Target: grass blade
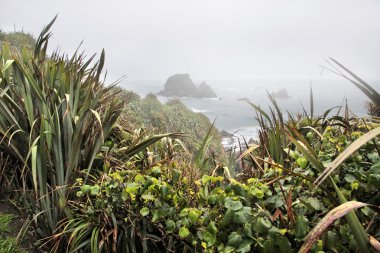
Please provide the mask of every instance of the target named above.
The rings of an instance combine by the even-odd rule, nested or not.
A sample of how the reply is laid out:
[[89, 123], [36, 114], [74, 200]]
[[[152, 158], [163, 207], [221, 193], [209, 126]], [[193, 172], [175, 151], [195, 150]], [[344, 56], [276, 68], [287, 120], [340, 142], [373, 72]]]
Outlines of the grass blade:
[[331, 224], [351, 211], [368, 205], [364, 203], [356, 201], [351, 201], [340, 205], [337, 207], [328, 212], [324, 217], [314, 228], [308, 235], [306, 238], [304, 243], [299, 251], [299, 253], [308, 253], [314, 244], [328, 228]]
[[261, 106], [258, 106], [250, 102], [247, 102], [253, 107], [255, 107], [253, 108], [266, 118], [272, 127], [273, 127], [273, 124], [270, 118], [267, 113], [264, 112], [260, 107]]

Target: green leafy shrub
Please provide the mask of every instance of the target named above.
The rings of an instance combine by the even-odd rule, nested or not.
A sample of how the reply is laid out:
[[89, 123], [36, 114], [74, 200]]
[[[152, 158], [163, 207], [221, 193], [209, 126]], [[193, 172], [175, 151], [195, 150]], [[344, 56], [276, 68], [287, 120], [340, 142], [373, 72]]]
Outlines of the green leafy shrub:
[[[205, 175], [193, 184], [183, 175], [176, 162], [159, 163], [152, 167], [139, 167], [137, 163], [132, 163], [120, 170], [114, 169], [110, 174], [103, 174], [90, 184], [83, 184], [83, 180], [79, 178], [75, 189], [78, 199], [72, 206], [76, 223], [67, 222], [61, 241], [66, 243], [67, 238], [80, 238], [69, 242], [71, 249], [81, 246], [84, 253], [90, 249], [105, 252], [115, 247], [117, 252], [139, 251], [162, 252], [166, 250], [194, 252], [294, 252], [301, 248], [307, 235], [321, 219], [321, 216], [337, 205], [337, 197], [329, 187], [313, 188], [312, 183], [318, 172], [296, 147], [290, 146], [289, 155], [287, 163], [292, 165], [289, 170], [282, 166], [274, 163], [267, 163], [260, 178], [250, 178], [244, 184], [233, 179]], [[375, 205], [379, 203], [378, 190], [369, 179], [376, 180], [377, 168], [380, 161], [376, 147], [380, 140], [376, 138], [359, 149], [357, 154], [344, 163], [337, 177], [337, 183], [342, 191], [349, 195], [351, 199], [359, 199]], [[345, 134], [339, 125], [327, 127], [317, 143], [306, 133], [310, 142], [318, 146], [321, 159], [328, 153], [326, 163], [340, 154], [353, 141], [379, 124], [371, 122], [360, 123], [352, 120], [352, 134]], [[335, 224], [312, 248], [312, 252], [324, 251], [329, 252], [352, 252], [358, 247], [348, 224], [337, 220]], [[375, 214], [370, 208], [364, 207], [357, 213], [361, 223], [368, 225]], [[368, 231], [378, 238], [376, 223], [372, 223]], [[354, 171], [368, 179], [359, 181], [350, 176]], [[101, 231], [109, 231], [93, 239], [91, 232], [95, 229]], [[118, 231], [116, 235], [110, 231]]]
[[[80, 245], [85, 252], [96, 247], [105, 252], [112, 249], [112, 245], [116, 245], [116, 252], [127, 252], [132, 249], [143, 250], [149, 248], [149, 252], [161, 252], [165, 249], [180, 251], [199, 251], [242, 252], [249, 252], [251, 247], [266, 248], [258, 242], [264, 242], [266, 237], [273, 236], [268, 234], [272, 224], [265, 212], [260, 210], [254, 203], [258, 202], [266, 196], [270, 196], [271, 192], [268, 187], [254, 179], [250, 180], [247, 185], [233, 181], [227, 185], [222, 177], [205, 176], [197, 182], [197, 187], [189, 190], [189, 185], [186, 177], [170, 163], [156, 166], [146, 172], [140, 172], [136, 170], [125, 170], [102, 176], [103, 181], [97, 181], [90, 185], [82, 183], [83, 179], [78, 179], [77, 192], [78, 201], [71, 208], [77, 211], [77, 216], [65, 226], [67, 237], [80, 239], [71, 241], [70, 249], [74, 250]], [[89, 231], [108, 231], [94, 239]], [[273, 227], [272, 233], [281, 238], [287, 239]], [[274, 245], [282, 249], [291, 249], [290, 242], [287, 247], [280, 245]], [[132, 232], [127, 229], [133, 229], [134, 241], [129, 237]], [[111, 231], [118, 231], [117, 237]]]

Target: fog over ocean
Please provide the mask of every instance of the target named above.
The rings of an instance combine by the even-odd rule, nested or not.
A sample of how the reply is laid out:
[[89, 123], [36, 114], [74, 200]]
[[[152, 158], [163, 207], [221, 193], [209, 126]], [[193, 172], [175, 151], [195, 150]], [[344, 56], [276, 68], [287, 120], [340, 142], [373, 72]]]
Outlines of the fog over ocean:
[[[0, 29], [4, 31], [23, 30], [30, 32], [37, 37], [43, 27], [58, 13], [58, 18], [53, 27], [49, 48], [51, 53], [57, 48], [70, 54], [76, 51], [80, 43], [84, 41], [82, 48], [88, 57], [104, 48], [106, 53], [105, 68], [111, 81], [125, 75], [129, 76], [121, 85], [144, 96], [149, 92], [156, 93], [163, 88], [167, 77], [175, 74], [188, 72], [197, 85], [204, 81], [212, 87], [219, 96], [220, 100], [181, 98], [182, 102], [195, 112], [204, 112], [212, 121], [217, 117], [216, 124], [218, 129], [248, 136], [255, 136], [255, 112], [245, 100], [261, 105], [265, 110], [269, 102], [266, 91], [273, 92], [283, 88], [287, 90], [290, 98], [277, 100], [283, 110], [293, 112], [302, 111], [300, 101], [309, 109], [309, 88], [311, 80], [314, 89], [315, 111], [319, 114], [332, 107], [340, 105], [346, 96], [351, 110], [360, 115], [365, 113], [364, 103], [367, 99], [359, 90], [347, 81], [328, 71], [321, 71], [319, 64], [330, 66], [323, 60], [329, 57], [334, 58], [378, 90], [380, 86], [379, 68], [380, 64], [380, 2], [373, 0], [364, 1], [346, 0], [289, 1], [273, 0], [264, 1], [252, 0], [212, 0], [174, 1], [170, 0], [152, 1], [111, 1], [106, 4], [101, 0], [81, 1], [44, 1], [44, 8], [35, 8], [34, 1], [13, 0], [6, 3], [0, 22]], [[268, 76], [270, 79], [254, 79]], [[163, 102], [168, 98], [158, 97]]]
[[[267, 79], [205, 80], [215, 91], [219, 99], [177, 98], [181, 101], [190, 109], [195, 112], [200, 112], [205, 114], [212, 121], [216, 118], [216, 127], [220, 130], [224, 130], [239, 137], [243, 136], [247, 139], [256, 138], [257, 134], [257, 124], [255, 110], [246, 102], [249, 101], [260, 106], [267, 111], [270, 103], [267, 93], [276, 92], [281, 89], [286, 89], [290, 98], [280, 99], [276, 99], [284, 114], [288, 111], [292, 113], [302, 112], [302, 104], [308, 112], [310, 105], [309, 98], [310, 84], [312, 85], [314, 97], [314, 114], [317, 115], [323, 114], [327, 109], [341, 105], [345, 98], [351, 111], [359, 116], [366, 114], [366, 109], [365, 104], [368, 99], [358, 88], [344, 79], [327, 79], [322, 77], [313, 79]], [[149, 93], [156, 93], [163, 89], [166, 80], [134, 81], [130, 81], [126, 79], [121, 84], [122, 87], [135, 92], [143, 97]], [[377, 90], [380, 86], [380, 80], [365, 80]], [[164, 103], [170, 98], [158, 96], [159, 100]], [[194, 80], [198, 85], [202, 80]], [[331, 112], [337, 112], [337, 108]]]
[[[4, 31], [25, 30], [37, 37], [43, 27], [58, 13], [58, 18], [53, 27], [49, 48], [51, 54], [57, 47], [70, 55], [78, 49], [78, 45], [83, 42], [82, 48], [89, 57], [105, 48], [106, 56], [105, 66], [110, 82], [124, 75], [130, 77], [122, 82], [122, 86], [143, 96], [149, 92], [155, 93], [161, 90], [169, 76], [188, 72], [197, 85], [204, 81], [216, 91], [221, 100], [182, 98], [182, 102], [194, 111], [205, 113], [212, 121], [216, 118], [216, 128], [252, 138], [256, 135], [255, 111], [243, 100], [248, 100], [266, 109], [269, 101], [266, 93], [286, 89], [291, 98], [277, 100], [283, 110], [293, 112], [302, 111], [300, 100], [308, 110], [310, 78], [314, 88], [315, 110], [319, 114], [332, 107], [340, 105], [345, 96], [352, 110], [359, 115], [365, 113], [364, 103], [367, 99], [356, 87], [328, 71], [321, 71], [320, 64], [335, 69], [324, 61], [330, 57], [334, 58], [378, 90], [380, 86], [379, 80], [380, 52], [380, 2], [373, 0], [364, 1], [348, 0], [318, 0], [312, 1], [292, 0], [288, 1], [278, 0], [209, 0], [175, 1], [171, 0], [149, 1], [110, 1], [106, 4], [101, 0], [81, 1], [44, 1], [43, 8], [35, 8], [34, 1], [13, 0], [6, 3], [0, 21], [0, 29]], [[158, 97], [163, 102], [168, 98]]]

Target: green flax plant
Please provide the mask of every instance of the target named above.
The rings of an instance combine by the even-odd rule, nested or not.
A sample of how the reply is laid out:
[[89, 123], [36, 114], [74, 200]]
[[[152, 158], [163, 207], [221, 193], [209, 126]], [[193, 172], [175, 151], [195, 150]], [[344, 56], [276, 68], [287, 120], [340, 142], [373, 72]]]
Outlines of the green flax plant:
[[[248, 103], [256, 110], [256, 118], [259, 124], [259, 132], [258, 130], [259, 137], [258, 146], [250, 147], [250, 148], [246, 145], [247, 150], [241, 155], [241, 158], [246, 156], [254, 151], [255, 155], [250, 155], [250, 159], [255, 169], [262, 170], [265, 164], [269, 164], [274, 163], [281, 166], [285, 165], [289, 158], [289, 153], [286, 151], [290, 143], [291, 143], [284, 130], [286, 127], [287, 123], [284, 119], [284, 115], [276, 100], [272, 95], [268, 93], [268, 96], [271, 102], [272, 106], [269, 107], [269, 112], [264, 111], [260, 106], [252, 103]], [[327, 110], [321, 117], [314, 117], [314, 110], [312, 89], [310, 89], [310, 114], [304, 109], [302, 114], [293, 115], [288, 113], [289, 120], [296, 124], [298, 129], [301, 129], [307, 126], [307, 131], [313, 130], [316, 131], [313, 127], [322, 125], [320, 124], [325, 121], [327, 116], [331, 111], [332, 109]], [[247, 170], [245, 173], [249, 175], [250, 174]]]
[[49, 29], [55, 21], [55, 17], [42, 31], [36, 43], [34, 54], [27, 50], [16, 52], [5, 46], [0, 53], [0, 125], [1, 149], [11, 155], [15, 161], [22, 165], [20, 171], [15, 171], [22, 179], [23, 188], [34, 210], [38, 236], [43, 237], [50, 236], [62, 218], [71, 216], [67, 204], [70, 193], [70, 186], [77, 171], [83, 171], [89, 176], [94, 161], [122, 109], [122, 105], [115, 97], [115, 93], [110, 92], [112, 86], [106, 87], [101, 77], [104, 61], [104, 50], [101, 54], [100, 59], [91, 66], [94, 58], [86, 59], [84, 55], [77, 52], [70, 58], [57, 52], [47, 55], [47, 48], [50, 35]]
[[288, 137], [285, 130], [287, 127], [289, 122], [300, 132], [305, 135], [310, 132], [320, 136], [320, 132], [323, 132], [327, 126], [337, 124], [346, 126], [350, 124], [342, 117], [337, 115], [332, 117], [329, 116], [334, 109], [339, 107], [334, 107], [327, 110], [320, 116], [314, 116], [314, 101], [312, 88], [310, 88], [310, 113], [303, 106], [303, 113], [292, 114], [288, 112], [288, 120], [285, 122], [283, 113], [276, 100], [273, 96], [268, 93], [268, 96], [272, 104], [267, 114], [260, 106], [250, 103], [251, 106], [256, 110], [257, 118], [260, 127], [259, 130], [259, 150], [261, 159], [269, 158], [273, 160], [275, 163], [283, 166], [290, 156], [286, 151], [291, 142]]
[[264, 148], [262, 148], [262, 157], [270, 157], [276, 163], [282, 165], [284, 164], [283, 150], [286, 146], [286, 137], [283, 131], [284, 126], [284, 122], [283, 115], [274, 97], [268, 93], [268, 96], [273, 106], [269, 108], [270, 112], [269, 114], [264, 111], [259, 106], [252, 103], [248, 103], [256, 110], [257, 115], [257, 119], [260, 127], [259, 132], [260, 146]]
[[379, 117], [380, 115], [380, 94], [370, 85], [343, 65], [339, 62], [332, 58], [328, 58], [330, 59], [326, 62], [331, 66], [331, 69], [327, 69], [330, 71], [344, 78], [350, 82], [363, 92], [371, 101], [368, 106], [369, 112], [371, 115]]
[[215, 119], [214, 121], [208, 130], [207, 134], [204, 136], [200, 144], [197, 145], [198, 150], [195, 153], [193, 157], [193, 161], [194, 165], [202, 171], [206, 173], [211, 171], [213, 166], [211, 164], [210, 158], [207, 153], [211, 144], [213, 140], [212, 131], [215, 123]]

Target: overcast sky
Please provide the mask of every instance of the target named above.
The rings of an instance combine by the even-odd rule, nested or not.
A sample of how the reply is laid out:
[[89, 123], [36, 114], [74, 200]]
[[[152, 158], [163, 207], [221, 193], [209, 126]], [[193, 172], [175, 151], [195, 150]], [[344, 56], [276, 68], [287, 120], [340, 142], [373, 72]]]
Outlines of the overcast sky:
[[246, 0], [188, 0], [150, 0], [121, 1], [79, 0], [54, 1], [48, 0], [0, 0], [2, 8], [0, 18], [0, 28], [9, 31], [23, 29], [37, 36], [43, 27], [58, 13], [58, 18], [53, 28], [53, 37], [50, 45], [53, 50], [59, 46], [65, 52], [73, 52], [83, 39], [83, 47], [89, 55], [106, 48], [106, 67], [111, 77], [116, 78], [126, 74], [130, 80], [165, 79], [174, 73], [189, 73], [195, 79], [256, 78], [270, 77], [277, 78], [313, 78], [319, 76], [320, 72], [319, 64], [324, 64], [324, 58], [334, 57], [365, 79], [380, 78], [380, 1], [376, 0]]

